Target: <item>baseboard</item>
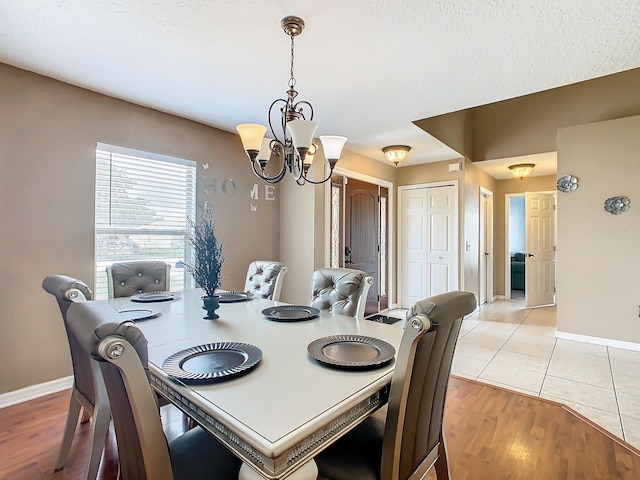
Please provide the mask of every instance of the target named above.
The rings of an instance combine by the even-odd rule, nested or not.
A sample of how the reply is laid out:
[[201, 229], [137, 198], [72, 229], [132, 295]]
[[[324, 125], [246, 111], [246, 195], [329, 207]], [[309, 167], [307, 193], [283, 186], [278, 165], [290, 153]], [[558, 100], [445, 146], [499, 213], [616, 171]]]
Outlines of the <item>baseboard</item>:
[[0, 409], [47, 395], [71, 388], [73, 384], [73, 376], [69, 376], [28, 387], [3, 394], [0, 394]]
[[629, 342], [597, 337], [583, 335], [557, 331], [556, 336], [557, 338], [580, 342], [584, 343], [588, 343], [634, 351], [640, 351], [640, 344]]

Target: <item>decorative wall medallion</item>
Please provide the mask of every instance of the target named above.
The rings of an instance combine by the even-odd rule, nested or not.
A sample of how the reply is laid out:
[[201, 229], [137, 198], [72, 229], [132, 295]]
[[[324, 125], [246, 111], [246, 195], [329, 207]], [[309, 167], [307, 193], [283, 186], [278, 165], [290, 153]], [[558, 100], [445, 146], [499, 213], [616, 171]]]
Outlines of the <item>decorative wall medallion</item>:
[[605, 211], [609, 212], [615, 215], [628, 211], [630, 207], [630, 199], [625, 196], [614, 196], [616, 197], [611, 197], [605, 200], [604, 205]]
[[566, 175], [561, 177], [557, 180], [557, 190], [564, 193], [570, 193], [577, 189], [579, 185], [579, 181], [577, 177], [570, 175]]

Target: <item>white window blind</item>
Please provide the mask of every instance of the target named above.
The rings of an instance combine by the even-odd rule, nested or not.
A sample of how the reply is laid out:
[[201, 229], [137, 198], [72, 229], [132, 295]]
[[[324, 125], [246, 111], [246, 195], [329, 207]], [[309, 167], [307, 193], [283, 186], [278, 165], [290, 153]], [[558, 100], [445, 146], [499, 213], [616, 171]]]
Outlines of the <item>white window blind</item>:
[[96, 184], [95, 223], [96, 238], [95, 275], [95, 298], [107, 298], [107, 284], [105, 268], [113, 262], [135, 260], [162, 260], [172, 265], [170, 285], [172, 291], [193, 287], [193, 280], [183, 269], [176, 267], [176, 263], [190, 257], [191, 253], [185, 244], [183, 232], [188, 228], [187, 218], [195, 219], [196, 191], [196, 162], [102, 144], [98, 144], [96, 151]]

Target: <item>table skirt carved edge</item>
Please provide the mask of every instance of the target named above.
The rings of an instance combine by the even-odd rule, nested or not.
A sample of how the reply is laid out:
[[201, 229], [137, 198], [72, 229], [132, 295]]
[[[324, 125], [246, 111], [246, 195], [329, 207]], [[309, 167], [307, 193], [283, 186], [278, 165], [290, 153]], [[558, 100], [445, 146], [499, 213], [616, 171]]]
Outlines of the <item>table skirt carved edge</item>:
[[210, 433], [220, 440], [239, 455], [245, 463], [250, 463], [267, 478], [278, 479], [291, 472], [294, 465], [302, 465], [304, 461], [312, 458], [319, 451], [321, 446], [332, 442], [335, 437], [341, 436], [358, 424], [358, 420], [386, 404], [388, 400], [390, 388], [388, 384], [370, 396], [348, 410], [326, 425], [275, 458], [269, 458], [242, 439], [228, 428], [196, 405], [157, 375], [150, 373], [149, 378], [154, 389]]

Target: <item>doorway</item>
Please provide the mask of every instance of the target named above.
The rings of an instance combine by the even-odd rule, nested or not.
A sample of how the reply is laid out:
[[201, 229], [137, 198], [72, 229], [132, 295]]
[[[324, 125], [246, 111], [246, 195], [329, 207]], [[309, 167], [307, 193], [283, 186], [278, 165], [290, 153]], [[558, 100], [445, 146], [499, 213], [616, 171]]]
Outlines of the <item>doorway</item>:
[[526, 192], [522, 194], [505, 195], [506, 252], [505, 265], [505, 295], [507, 299], [524, 299], [527, 308], [555, 304], [555, 228], [556, 222], [555, 193], [541, 192]]
[[390, 246], [389, 236], [390, 214], [390, 191], [389, 187], [352, 177], [346, 174], [336, 173], [331, 177], [330, 238], [329, 266], [334, 267], [351, 268], [363, 271], [373, 278], [373, 283], [368, 293], [364, 316], [372, 315], [388, 308], [389, 304]]

